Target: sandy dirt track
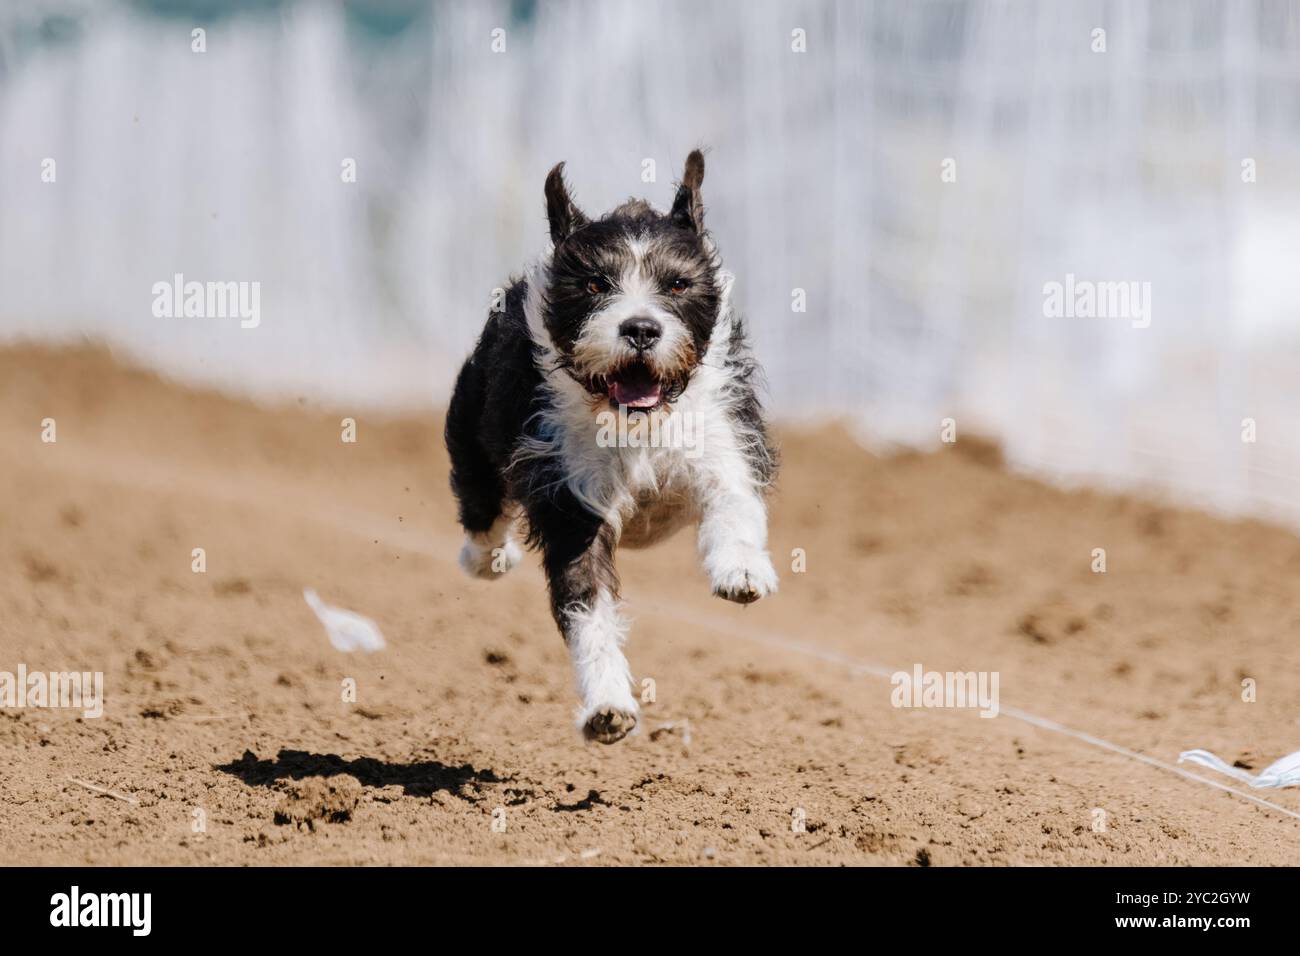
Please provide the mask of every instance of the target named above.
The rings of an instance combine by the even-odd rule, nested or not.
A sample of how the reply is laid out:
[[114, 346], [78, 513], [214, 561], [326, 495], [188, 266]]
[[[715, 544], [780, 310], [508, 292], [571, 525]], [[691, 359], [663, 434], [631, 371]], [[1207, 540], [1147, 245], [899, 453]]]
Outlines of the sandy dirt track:
[[[785, 463], [772, 513], [772, 548], [783, 583], [778, 595], [746, 609], [712, 598], [687, 533], [652, 551], [620, 554], [634, 674], [656, 681], [640, 734], [612, 747], [583, 744], [573, 724], [572, 672], [550, 617], [536, 557], [494, 584], [467, 580], [453, 563], [458, 541], [438, 418], [387, 419], [347, 409], [265, 408], [175, 386], [113, 362], [104, 351], [0, 351], [0, 669], [104, 671], [105, 717], [90, 721], [66, 710], [0, 710], [0, 858], [9, 863], [308, 864], [1286, 864], [1300, 859], [1300, 819], [1007, 716], [891, 707], [889, 681], [844, 663], [1000, 672], [1001, 701], [1172, 764], [1180, 750], [1202, 746], [1257, 770], [1300, 745], [1300, 539], [1260, 523], [1226, 521], [1119, 496], [1058, 490], [1006, 473], [989, 446], [964, 440], [936, 455], [869, 456], [837, 429], [779, 433]], [[378, 621], [390, 646], [371, 658], [336, 653], [302, 598], [303, 587]], [[1300, 813], [1300, 790], [1258, 794]], [[358, 418], [358, 444], [339, 441], [343, 415]], [[1107, 548], [1108, 574], [1091, 573], [1094, 547]], [[56, 419], [58, 443], [41, 443], [41, 419]], [[807, 551], [807, 573], [790, 573], [791, 549]], [[1258, 680], [1258, 701], [1241, 702], [1242, 677]], [[207, 573], [190, 571], [194, 547], [206, 549]], [[343, 679], [356, 679], [357, 703], [341, 701]], [[807, 832], [791, 832], [794, 809], [806, 812]], [[494, 809], [504, 808], [505, 832], [492, 831]], [[70, 777], [132, 798], [101, 796]], [[1105, 810], [1105, 830], [1093, 832], [1094, 808]]]

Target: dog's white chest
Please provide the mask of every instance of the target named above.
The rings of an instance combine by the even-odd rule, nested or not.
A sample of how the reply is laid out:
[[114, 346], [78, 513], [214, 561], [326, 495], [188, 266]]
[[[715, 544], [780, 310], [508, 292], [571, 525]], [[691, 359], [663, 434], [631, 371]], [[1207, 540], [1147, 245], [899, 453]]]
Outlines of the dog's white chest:
[[655, 498], [636, 508], [629, 517], [624, 519], [620, 545], [624, 547], [637, 548], [649, 546], [666, 539], [688, 523], [693, 511], [688, 502], [681, 499]]
[[651, 545], [668, 537], [689, 521], [695, 513], [694, 502], [686, 459], [674, 449], [656, 449], [622, 457], [625, 494], [622, 509], [622, 531], [620, 542], [623, 546], [636, 548]]

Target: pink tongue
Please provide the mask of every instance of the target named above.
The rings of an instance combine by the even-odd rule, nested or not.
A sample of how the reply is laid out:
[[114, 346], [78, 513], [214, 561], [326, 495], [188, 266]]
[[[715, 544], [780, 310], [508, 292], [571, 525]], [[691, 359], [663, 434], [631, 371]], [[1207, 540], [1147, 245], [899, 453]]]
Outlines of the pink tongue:
[[661, 389], [659, 383], [651, 381], [641, 382], [633, 382], [615, 381], [609, 385], [609, 394], [612, 400], [618, 404], [633, 408], [652, 408], [659, 403], [661, 396]]

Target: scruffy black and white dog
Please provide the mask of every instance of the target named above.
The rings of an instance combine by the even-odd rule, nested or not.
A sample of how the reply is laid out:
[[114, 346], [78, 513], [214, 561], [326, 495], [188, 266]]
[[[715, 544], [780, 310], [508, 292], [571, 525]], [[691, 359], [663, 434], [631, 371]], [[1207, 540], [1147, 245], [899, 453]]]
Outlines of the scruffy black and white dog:
[[594, 221], [578, 210], [565, 183], [562, 162], [551, 171], [544, 186], [553, 248], [507, 289], [503, 308], [492, 312], [474, 351], [458, 376], [446, 424], [452, 483], [467, 538], [459, 560], [469, 574], [491, 580], [520, 561], [520, 536], [542, 553], [553, 613], [575, 666], [581, 701], [579, 721], [587, 738], [612, 744], [636, 727], [638, 707], [622, 646], [628, 628], [621, 614], [614, 552], [620, 544], [637, 548], [661, 540], [688, 522], [697, 522], [699, 551], [715, 595], [746, 605], [776, 590], [777, 578], [768, 556], [765, 497], [776, 463], [755, 391], [758, 368], [750, 354], [740, 318], [729, 305], [732, 283], [703, 224], [703, 155], [690, 153], [672, 208], [667, 215], [634, 198]]

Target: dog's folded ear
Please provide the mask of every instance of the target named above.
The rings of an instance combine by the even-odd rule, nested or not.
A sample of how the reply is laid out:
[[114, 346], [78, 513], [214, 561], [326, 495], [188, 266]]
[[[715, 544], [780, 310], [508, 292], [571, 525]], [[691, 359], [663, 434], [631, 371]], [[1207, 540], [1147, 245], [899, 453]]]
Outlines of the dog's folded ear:
[[701, 187], [704, 175], [704, 156], [697, 148], [688, 155], [682, 180], [677, 192], [669, 217], [696, 232], [704, 232], [703, 218], [704, 212], [701, 193]]
[[549, 172], [545, 185], [548, 219], [552, 240], [557, 245], [566, 238], [575, 230], [589, 221], [572, 200], [563, 176], [564, 162], [560, 162]]

